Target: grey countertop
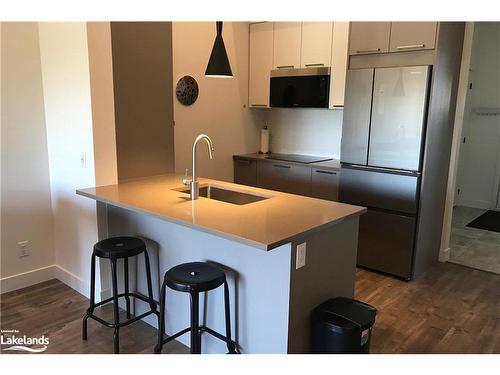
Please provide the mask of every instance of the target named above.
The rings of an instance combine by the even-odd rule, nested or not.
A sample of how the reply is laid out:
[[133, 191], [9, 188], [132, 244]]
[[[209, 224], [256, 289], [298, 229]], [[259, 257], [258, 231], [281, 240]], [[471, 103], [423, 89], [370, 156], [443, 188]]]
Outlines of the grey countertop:
[[251, 154], [248, 154], [233, 155], [233, 158], [240, 159], [255, 160], [273, 162], [287, 163], [290, 164], [306, 166], [313, 168], [316, 168], [326, 170], [339, 170], [341, 167], [339, 159], [334, 159], [326, 161], [311, 163], [302, 163], [298, 162], [269, 159], [270, 154], [249, 153]]
[[77, 190], [77, 194], [109, 204], [187, 226], [264, 250], [270, 250], [310, 231], [320, 230], [352, 216], [359, 216], [365, 212], [366, 208], [341, 203], [296, 195], [208, 179], [200, 178], [200, 185], [208, 184], [218, 187], [270, 198], [245, 205], [236, 205], [202, 197], [192, 202], [187, 194], [178, 191], [178, 187], [184, 187], [182, 181], [183, 175], [166, 175], [149, 177], [121, 182], [117, 184]]

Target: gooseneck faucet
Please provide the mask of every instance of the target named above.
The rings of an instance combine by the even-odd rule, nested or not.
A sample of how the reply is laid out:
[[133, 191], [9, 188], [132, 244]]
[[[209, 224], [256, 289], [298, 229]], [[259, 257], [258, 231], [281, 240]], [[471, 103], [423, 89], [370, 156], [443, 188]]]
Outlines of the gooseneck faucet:
[[184, 184], [190, 187], [190, 196], [192, 200], [196, 200], [199, 195], [199, 187], [198, 183], [196, 169], [197, 151], [197, 145], [199, 141], [204, 140], [207, 145], [210, 159], [213, 159], [213, 155], [214, 149], [213, 144], [211, 140], [208, 136], [204, 134], [200, 134], [195, 140], [193, 144], [192, 151], [192, 177], [190, 181], [188, 178], [188, 171], [187, 168], [183, 182]]

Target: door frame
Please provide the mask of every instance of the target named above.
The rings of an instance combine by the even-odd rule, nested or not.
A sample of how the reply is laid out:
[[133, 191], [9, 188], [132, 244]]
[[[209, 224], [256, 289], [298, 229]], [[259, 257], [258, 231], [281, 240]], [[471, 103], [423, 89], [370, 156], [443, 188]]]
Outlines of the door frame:
[[466, 100], [468, 91], [469, 74], [470, 68], [475, 22], [466, 22], [463, 48], [456, 107], [455, 115], [453, 136], [448, 178], [446, 199], [439, 257], [439, 261], [444, 262], [448, 261], [450, 257], [450, 242], [452, 217], [455, 195], [456, 183], [462, 132], [464, 121]]

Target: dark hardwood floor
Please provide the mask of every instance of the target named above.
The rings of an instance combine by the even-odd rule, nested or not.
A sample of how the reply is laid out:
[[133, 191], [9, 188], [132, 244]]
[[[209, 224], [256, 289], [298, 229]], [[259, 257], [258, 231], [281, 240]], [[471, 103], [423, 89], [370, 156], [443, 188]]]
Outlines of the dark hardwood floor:
[[[113, 354], [113, 330], [103, 326], [90, 318], [88, 322], [88, 341], [81, 340], [81, 330], [82, 318], [88, 306], [89, 300], [58, 280], [54, 279], [27, 288], [0, 295], [0, 329], [18, 329], [18, 336], [24, 335], [34, 337], [44, 335], [51, 340], [46, 353], [93, 353], [97, 354], [106, 353]], [[156, 329], [141, 321], [139, 321], [120, 329], [120, 352], [128, 354], [133, 353], [153, 353], [153, 348], [156, 343], [157, 333]], [[175, 340], [163, 346], [163, 353], [189, 353], [188, 348]], [[111, 303], [95, 310], [96, 314], [111, 322], [113, 314]], [[126, 320], [125, 312], [121, 311], [120, 319]]]
[[407, 282], [359, 269], [356, 275], [356, 297], [375, 306], [378, 310], [377, 320], [373, 330], [371, 353], [500, 353], [500, 275], [477, 270], [449, 263], [443, 263], [438, 265], [423, 278], [417, 281]]
[[[500, 353], [500, 276], [451, 264], [441, 264], [419, 281], [407, 282], [359, 269], [356, 275], [356, 298], [374, 305], [379, 310], [373, 331], [371, 353]], [[44, 334], [51, 339], [47, 353], [112, 353], [112, 331], [89, 319], [89, 338], [86, 342], [81, 340], [81, 320], [88, 303], [87, 299], [58, 280], [51, 280], [28, 288], [0, 295], [0, 325], [2, 329], [18, 329], [20, 335], [37, 336]], [[121, 353], [151, 353], [156, 337], [156, 330], [142, 321], [122, 328]], [[187, 353], [187, 347], [174, 341], [164, 347], [164, 353]], [[101, 314], [110, 320], [112, 311], [109, 304], [101, 309]]]

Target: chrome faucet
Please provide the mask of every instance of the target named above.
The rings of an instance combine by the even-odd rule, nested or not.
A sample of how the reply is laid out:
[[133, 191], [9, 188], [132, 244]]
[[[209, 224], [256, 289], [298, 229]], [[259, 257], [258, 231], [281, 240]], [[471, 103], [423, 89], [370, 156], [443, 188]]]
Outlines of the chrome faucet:
[[192, 200], [196, 200], [199, 195], [199, 187], [197, 179], [196, 169], [196, 165], [197, 155], [196, 148], [199, 141], [204, 140], [206, 143], [208, 148], [209, 154], [210, 159], [213, 159], [213, 155], [214, 149], [213, 144], [211, 140], [208, 136], [204, 134], [200, 134], [195, 140], [193, 144], [192, 151], [192, 177], [190, 181], [188, 178], [188, 169], [186, 169], [185, 176], [183, 180], [183, 184], [190, 187], [190, 195]]

